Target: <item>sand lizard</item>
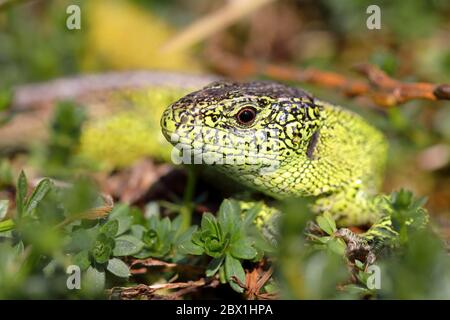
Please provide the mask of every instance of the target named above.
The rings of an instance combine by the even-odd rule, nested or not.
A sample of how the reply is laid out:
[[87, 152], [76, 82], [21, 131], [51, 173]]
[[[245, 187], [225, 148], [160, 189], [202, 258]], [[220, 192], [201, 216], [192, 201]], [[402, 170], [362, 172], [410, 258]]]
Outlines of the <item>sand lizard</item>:
[[200, 90], [189, 94], [170, 105], [165, 111], [161, 120], [162, 131], [167, 140], [181, 149], [189, 148], [207, 164], [216, 164], [217, 168], [241, 183], [276, 198], [313, 196], [317, 199], [312, 208], [315, 213], [330, 212], [340, 227], [350, 226], [373, 225], [364, 235], [365, 240], [395, 235], [389, 217], [383, 214], [378, 193], [382, 181], [388, 146], [383, 134], [355, 113], [338, 106], [320, 100], [303, 90], [271, 82], [250, 82], [244, 83], [220, 81], [211, 84]]

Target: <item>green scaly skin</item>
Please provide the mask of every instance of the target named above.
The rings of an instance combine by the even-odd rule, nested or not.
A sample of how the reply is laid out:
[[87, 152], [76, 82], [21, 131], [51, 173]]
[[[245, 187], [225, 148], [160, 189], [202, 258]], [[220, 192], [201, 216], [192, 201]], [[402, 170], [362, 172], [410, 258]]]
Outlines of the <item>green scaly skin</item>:
[[[315, 196], [317, 200], [312, 208], [315, 213], [331, 212], [339, 227], [373, 225], [363, 237], [369, 242], [397, 234], [391, 227], [390, 219], [383, 217], [381, 202], [377, 196], [382, 179], [386, 160], [387, 144], [382, 134], [356, 114], [335, 105], [318, 100], [302, 90], [270, 82], [237, 83], [233, 82], [216, 82], [200, 90], [187, 95], [171, 105], [165, 111], [161, 120], [162, 131], [168, 141], [179, 149], [194, 150], [197, 157], [202, 156], [202, 163], [213, 164], [218, 169], [243, 184], [276, 198]], [[255, 119], [247, 123], [240, 118], [242, 111], [254, 110]], [[339, 234], [350, 243], [353, 239], [346, 229]]]

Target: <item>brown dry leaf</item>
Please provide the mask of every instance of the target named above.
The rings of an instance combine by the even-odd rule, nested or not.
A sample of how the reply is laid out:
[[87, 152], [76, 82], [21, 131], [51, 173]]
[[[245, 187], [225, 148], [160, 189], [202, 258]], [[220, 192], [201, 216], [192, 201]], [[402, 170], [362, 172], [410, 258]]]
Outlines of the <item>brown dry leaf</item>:
[[246, 269], [246, 279], [244, 284], [236, 277], [232, 275], [232, 278], [240, 287], [244, 289], [246, 299], [251, 300], [270, 300], [279, 298], [277, 293], [261, 293], [260, 291], [269, 280], [272, 276], [273, 270], [271, 267], [265, 271], [265, 263], [261, 262], [250, 271]]

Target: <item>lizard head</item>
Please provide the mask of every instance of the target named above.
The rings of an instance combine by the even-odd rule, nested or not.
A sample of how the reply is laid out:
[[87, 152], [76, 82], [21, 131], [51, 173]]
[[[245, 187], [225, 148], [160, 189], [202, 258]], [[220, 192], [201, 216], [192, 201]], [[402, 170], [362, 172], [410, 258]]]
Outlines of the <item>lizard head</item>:
[[[309, 94], [302, 90], [271, 82], [253, 82], [243, 83], [222, 81], [213, 83], [198, 91], [189, 94], [172, 104], [165, 111], [161, 120], [162, 131], [168, 141], [183, 153], [181, 162], [212, 164], [252, 186], [267, 190], [267, 183], [273, 182], [273, 177], [288, 173], [285, 168], [292, 168], [292, 162], [306, 161], [312, 157], [316, 138], [315, 134], [320, 126], [321, 108], [315, 105], [314, 100]], [[264, 175], [271, 176], [264, 179]]]

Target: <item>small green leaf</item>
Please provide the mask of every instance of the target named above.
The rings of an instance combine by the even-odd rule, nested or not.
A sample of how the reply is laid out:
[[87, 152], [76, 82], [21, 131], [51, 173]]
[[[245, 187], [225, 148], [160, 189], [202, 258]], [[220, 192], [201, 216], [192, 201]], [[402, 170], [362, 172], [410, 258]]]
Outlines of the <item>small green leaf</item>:
[[145, 259], [151, 257], [152, 257], [153, 252], [149, 250], [144, 247], [143, 249], [138, 252], [138, 253], [133, 255], [134, 258], [141, 259]]
[[337, 230], [335, 222], [331, 215], [327, 212], [322, 215], [318, 216], [316, 220], [320, 228], [324, 231], [329, 235], [331, 235]]
[[159, 241], [158, 233], [155, 230], [151, 229], [150, 229], [143, 234], [142, 239], [143, 242], [147, 247], [152, 248], [156, 247]]
[[406, 209], [411, 205], [413, 198], [413, 193], [404, 189], [402, 189], [398, 192], [394, 192], [392, 196], [393, 200], [393, 205], [394, 209], [399, 210]]
[[138, 253], [144, 246], [144, 244], [138, 239], [130, 235], [124, 235], [117, 238], [116, 239], [115, 247], [113, 251], [113, 255], [116, 256], [130, 256]]
[[134, 237], [138, 238], [142, 238], [143, 234], [145, 233], [147, 229], [143, 226], [141, 225], [132, 225], [131, 229], [131, 233]]
[[98, 269], [92, 266], [90, 266], [86, 271], [86, 272], [83, 278], [83, 283], [82, 288], [87, 288], [88, 291], [99, 292], [103, 290], [105, 286], [105, 271], [101, 270]]
[[242, 289], [236, 282], [232, 280], [233, 275], [234, 276], [238, 279], [244, 284], [245, 284], [245, 272], [239, 260], [232, 257], [231, 255], [227, 254], [225, 258], [225, 272], [226, 278], [231, 287], [236, 291], [240, 293], [244, 292], [243, 291], [243, 287]]
[[345, 253], [346, 246], [345, 242], [341, 239], [335, 238], [331, 238], [330, 241], [328, 241], [327, 245], [328, 249], [337, 254], [341, 256], [343, 256]]
[[251, 241], [247, 239], [241, 239], [232, 243], [231, 243], [230, 247], [230, 251], [229, 251], [233, 257], [240, 259], [244, 259], [249, 260], [253, 259], [257, 255], [257, 251], [252, 247], [252, 241]]
[[254, 248], [255, 248], [264, 252], [271, 253], [275, 253], [276, 249], [275, 245], [270, 242], [262, 233], [259, 229], [255, 228], [251, 228], [249, 231], [249, 235], [254, 243]]
[[50, 190], [52, 186], [52, 183], [50, 179], [46, 178], [42, 180], [41, 180], [26, 203], [25, 208], [25, 212], [26, 214], [30, 214], [36, 207], [39, 203], [47, 194]]
[[357, 259], [356, 258], [354, 262], [358, 269], [363, 270], [364, 268], [364, 264], [360, 261]]
[[93, 248], [92, 247], [91, 253], [96, 262], [100, 264], [106, 263], [109, 259], [113, 250], [114, 242], [111, 238], [102, 233], [100, 233], [95, 242]]
[[19, 175], [19, 176], [16, 189], [16, 201], [17, 213], [19, 217], [21, 217], [23, 213], [25, 204], [25, 200], [28, 190], [28, 184], [27, 179], [25, 174], [22, 170]]
[[145, 248], [151, 251], [153, 257], [161, 258], [168, 254], [171, 248], [171, 243], [168, 237], [168, 233], [164, 233], [168, 231], [162, 231], [160, 227], [158, 232], [154, 231], [156, 230], [151, 229], [144, 233], [142, 240], [145, 245]]
[[262, 203], [260, 202], [257, 203], [245, 212], [245, 214], [243, 224], [246, 226], [253, 224], [262, 207]]
[[116, 220], [111, 220], [102, 225], [100, 229], [100, 233], [104, 233], [106, 236], [111, 237], [115, 237], [118, 232], [119, 228], [119, 222]]
[[221, 267], [224, 260], [224, 256], [220, 256], [222, 257], [212, 259], [208, 265], [206, 271], [206, 276], [209, 277], [214, 276], [218, 271], [220, 267]]
[[208, 212], [203, 214], [201, 222], [201, 226], [202, 232], [207, 232], [213, 235], [217, 235], [218, 233], [217, 221], [216, 218], [210, 213]]
[[225, 199], [221, 205], [221, 206], [219, 210], [220, 211], [227, 215], [231, 215], [236, 217], [240, 217], [239, 216], [241, 212], [239, 202], [233, 199]]
[[241, 222], [240, 215], [240, 207], [238, 202], [234, 200], [225, 199], [222, 203], [219, 209], [218, 216], [218, 221], [224, 233], [231, 232], [237, 228]]
[[182, 226], [183, 220], [181, 215], [178, 215], [176, 218], [171, 221], [172, 225], [173, 238], [176, 239], [183, 233]]
[[216, 258], [221, 256], [224, 252], [227, 247], [230, 240], [230, 237], [228, 233], [225, 238], [221, 242], [221, 239], [220, 239], [215, 236], [209, 236], [209, 235], [205, 237], [204, 246], [205, 253], [210, 256]]
[[122, 234], [129, 230], [133, 223], [133, 217], [129, 215], [121, 215], [115, 218], [118, 222], [118, 228], [117, 235], [121, 235]]
[[89, 257], [89, 252], [86, 250], [78, 253], [74, 256], [72, 261], [74, 265], [77, 265], [80, 269], [84, 271], [85, 270], [89, 267], [91, 263]]
[[224, 263], [219, 269], [219, 279], [220, 283], [225, 284], [227, 281], [225, 273], [225, 268]]
[[127, 231], [129, 230], [133, 223], [133, 218], [130, 212], [132, 212], [131, 211], [130, 207], [126, 204], [118, 204], [109, 215], [109, 220], [113, 220], [114, 219], [118, 221], [119, 225], [118, 230], [116, 235], [121, 235]]
[[364, 297], [370, 296], [372, 294], [370, 290], [359, 285], [355, 284], [348, 284], [343, 287], [344, 291], [357, 296]]
[[171, 229], [171, 220], [167, 217], [166, 217], [160, 221], [159, 226], [160, 233], [169, 233]]
[[119, 277], [126, 278], [130, 276], [129, 267], [123, 261], [117, 258], [113, 258], [108, 261], [107, 268], [107, 270]]
[[120, 216], [127, 216], [129, 213], [130, 209], [128, 205], [123, 203], [121, 203], [116, 205], [115, 205], [109, 216], [110, 219], [116, 219]]
[[197, 228], [196, 226], [192, 226], [182, 234], [180, 236], [175, 244], [175, 250], [176, 250], [181, 254], [183, 254], [200, 255], [204, 253], [204, 251], [203, 247], [199, 245], [192, 242], [192, 239], [193, 235], [197, 233]]
[[320, 237], [315, 237], [314, 239], [318, 242], [324, 244], [328, 243], [330, 241], [331, 237], [332, 236], [322, 236]]
[[85, 229], [80, 228], [73, 231], [70, 236], [68, 246], [67, 244], [67, 249], [74, 252], [77, 252], [91, 249], [95, 242], [97, 236], [98, 230], [97, 228]]
[[8, 209], [9, 201], [7, 200], [0, 200], [0, 221], [4, 219], [7, 213]]
[[177, 248], [177, 251], [181, 254], [200, 255], [201, 255], [204, 253], [204, 249], [202, 247], [195, 244], [190, 241], [188, 241], [184, 243], [180, 243]]

